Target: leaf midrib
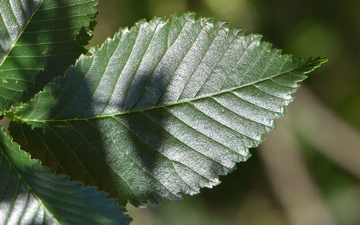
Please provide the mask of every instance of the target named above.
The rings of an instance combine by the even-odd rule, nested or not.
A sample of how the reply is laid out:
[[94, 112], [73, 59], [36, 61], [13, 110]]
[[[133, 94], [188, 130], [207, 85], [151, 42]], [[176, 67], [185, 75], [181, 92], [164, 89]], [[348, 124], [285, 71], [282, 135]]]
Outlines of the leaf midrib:
[[40, 123], [53, 122], [57, 122], [80, 121], [84, 121], [94, 119], [99, 119], [103, 118], [119, 116], [124, 115], [131, 113], [143, 112], [146, 111], [169, 107], [178, 105], [186, 103], [198, 101], [203, 99], [210, 98], [227, 93], [236, 91], [236, 90], [257, 84], [277, 77], [296, 70], [304, 66], [303, 64], [291, 69], [273, 75], [247, 84], [246, 85], [242, 85], [232, 88], [220, 91], [216, 93], [212, 93], [207, 95], [204, 95], [200, 97], [188, 99], [183, 99], [166, 105], [162, 105], [156, 106], [150, 108], [135, 110], [131, 110], [109, 114], [102, 115], [98, 115], [90, 117], [79, 118], [79, 117], [74, 118], [58, 119], [46, 119], [42, 120], [36, 119], [30, 119], [18, 117], [16, 117], [16, 112], [15, 115], [15, 120], [19, 120], [25, 122], [36, 122]]
[[[27, 192], [34, 196], [34, 198], [36, 198], [39, 204], [39, 206], [42, 206], [46, 212], [47, 211], [51, 216], [52, 214], [52, 219], [53, 219], [59, 224], [60, 224], [59, 222], [54, 216], [47, 208], [43, 203], [41, 200], [41, 198], [36, 194], [28, 183], [18, 171], [11, 161], [8, 157], [6, 153], [5, 152], [1, 150], [1, 153], [9, 165], [11, 170], [14, 172], [19, 179], [27, 188]], [[35, 159], [31, 159], [29, 160], [33, 160]], [[22, 151], [21, 149], [18, 150]]]
[[24, 32], [28, 26], [31, 22], [32, 19], [41, 6], [43, 4], [44, 0], [41, 0], [41, 1], [38, 5], [36, 9], [34, 9], [31, 15], [27, 21], [26, 22], [23, 28], [19, 33], [18, 37], [16, 38], [11, 46], [11, 47], [8, 52], [4, 55], [3, 61], [0, 64], [0, 68], [4, 62], [5, 62], [12, 50], [16, 45], [17, 42]]

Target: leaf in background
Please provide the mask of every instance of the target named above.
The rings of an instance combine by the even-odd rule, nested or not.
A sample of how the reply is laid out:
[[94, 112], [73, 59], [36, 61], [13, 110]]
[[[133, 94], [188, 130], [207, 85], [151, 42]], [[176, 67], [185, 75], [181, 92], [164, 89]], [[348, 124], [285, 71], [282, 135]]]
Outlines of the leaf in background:
[[70, 1], [48, 0], [43, 1], [33, 0], [24, 1], [22, 0], [0, 0], [0, 115], [11, 107], [11, 105], [26, 101], [43, 88], [45, 84], [52, 80], [54, 76], [63, 75], [69, 66], [74, 63], [79, 56], [87, 51], [82, 46], [86, 45], [91, 36], [87, 32], [92, 29], [96, 12], [95, 6], [97, 2], [96, 0], [76, 0]]
[[68, 177], [61, 175], [55, 175], [54, 171], [41, 165], [38, 160], [31, 159], [29, 154], [21, 150], [18, 144], [11, 141], [9, 137], [4, 134], [4, 132], [0, 132], [0, 224], [104, 224], [129, 224], [131, 219], [126, 215], [123, 214], [124, 208], [118, 205], [114, 199], [106, 199], [106, 193], [102, 192], [97, 192], [94, 187], [84, 187], [82, 183], [69, 181]]
[[180, 200], [182, 193], [197, 194], [200, 187], [211, 187], [219, 183], [218, 176], [233, 171], [237, 162], [244, 161], [250, 156], [248, 149], [258, 146], [262, 140], [261, 135], [275, 128], [274, 120], [284, 114], [283, 107], [292, 101], [291, 95], [298, 87], [298, 82], [306, 78], [305, 74], [324, 63], [324, 59], [294, 59], [290, 56], [281, 54], [279, 50], [271, 50], [271, 44], [261, 43], [259, 35], [244, 36], [243, 30], [229, 29], [225, 22], [215, 23], [207, 18], [195, 20], [193, 14], [189, 13], [182, 16], [172, 16], [168, 22], [161, 18], [155, 18], [149, 23], [141, 21], [131, 30], [120, 30], [112, 40], [108, 39], [101, 48], [92, 50], [93, 56], [82, 56], [66, 74], [49, 85], [28, 104], [20, 107], [16, 113], [16, 122], [11, 125], [10, 133], [27, 151], [47, 164], [53, 163], [52, 157], [73, 179], [96, 185], [124, 204], [128, 200], [135, 205], [143, 205], [148, 201], [158, 203], [162, 197], [172, 200]]

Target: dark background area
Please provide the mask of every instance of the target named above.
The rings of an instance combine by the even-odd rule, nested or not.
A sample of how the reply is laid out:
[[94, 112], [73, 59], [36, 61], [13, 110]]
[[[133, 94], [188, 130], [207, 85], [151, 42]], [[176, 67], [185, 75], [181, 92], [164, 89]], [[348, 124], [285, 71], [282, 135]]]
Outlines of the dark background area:
[[98, 17], [93, 39], [90, 45], [101, 44], [106, 38], [111, 37], [121, 27], [130, 27], [137, 21], [143, 18], [149, 20], [155, 16], [168, 16], [174, 12], [181, 13], [193, 10], [200, 17], [206, 16], [229, 21], [231, 27], [247, 28], [247, 33], [261, 33], [264, 41], [272, 42], [275, 48], [283, 49], [283, 53], [290, 54], [299, 57], [319, 57], [328, 58], [328, 62], [311, 74], [295, 95], [297, 99], [287, 108], [289, 112], [285, 117], [277, 121], [279, 127], [266, 136], [267, 140], [258, 148], [251, 151], [253, 155], [246, 163], [237, 164], [238, 169], [230, 175], [221, 178], [222, 184], [212, 189], [203, 189], [201, 194], [194, 196], [185, 196], [183, 201], [175, 203], [165, 202], [159, 206], [150, 206], [145, 209], [138, 209], [128, 206], [130, 215], [134, 218], [133, 224], [161, 225], [166, 224], [208, 225], [259, 224], [269, 225], [276, 224], [334, 224], [355, 225], [360, 223], [360, 124], [360, 1], [352, 0], [218, 0], [100, 0]]

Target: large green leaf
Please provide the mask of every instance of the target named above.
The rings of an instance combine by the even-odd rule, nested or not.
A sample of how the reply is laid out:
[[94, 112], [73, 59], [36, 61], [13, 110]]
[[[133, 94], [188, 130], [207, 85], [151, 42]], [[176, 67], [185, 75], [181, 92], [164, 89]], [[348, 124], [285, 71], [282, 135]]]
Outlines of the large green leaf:
[[106, 199], [106, 194], [103, 192], [97, 192], [95, 188], [91, 187], [84, 187], [82, 183], [78, 182], [70, 182], [66, 176], [60, 175], [55, 175], [54, 171], [41, 165], [38, 160], [31, 159], [29, 154], [21, 150], [17, 144], [13, 142], [1, 130], [0, 138], [0, 224], [105, 224], [130, 224], [130, 218], [123, 214], [124, 208], [116, 204], [115, 199]]
[[68, 70], [65, 76], [55, 80], [31, 101], [16, 111], [16, 122], [11, 125], [10, 132], [19, 143], [34, 156], [49, 164], [60, 164], [59, 172], [66, 171], [72, 178], [96, 185], [124, 203], [128, 200], [135, 205], [144, 205], [146, 201], [159, 202], [162, 197], [172, 200], [181, 199], [182, 193], [197, 194], [200, 187], [211, 187], [219, 183], [218, 176], [232, 172], [237, 162], [244, 161], [250, 156], [248, 149], [258, 146], [262, 140], [261, 135], [275, 128], [274, 120], [284, 114], [284, 106], [292, 101], [291, 95], [298, 87], [298, 82], [306, 78], [306, 74], [325, 61], [320, 59], [294, 59], [288, 55], [281, 55], [280, 50], [272, 50], [270, 44], [260, 42], [260, 35], [245, 36], [242, 29], [229, 29], [225, 22], [216, 23], [207, 18], [195, 20], [194, 14], [189, 13], [180, 17], [172, 16], [168, 22], [161, 18], [155, 18], [149, 23], [142, 21], [136, 24], [130, 31], [126, 29], [120, 30], [113, 39], [108, 39], [101, 48], [92, 50], [93, 56], [81, 56], [76, 65]]
[[82, 53], [86, 52], [82, 46], [87, 44], [90, 37], [88, 31], [92, 29], [93, 23], [92, 21], [96, 13], [96, 0], [17, 0], [0, 0], [0, 110], [0, 114], [9, 109], [11, 105], [26, 101], [43, 88], [45, 84], [52, 80], [54, 76], [63, 75], [66, 70]]

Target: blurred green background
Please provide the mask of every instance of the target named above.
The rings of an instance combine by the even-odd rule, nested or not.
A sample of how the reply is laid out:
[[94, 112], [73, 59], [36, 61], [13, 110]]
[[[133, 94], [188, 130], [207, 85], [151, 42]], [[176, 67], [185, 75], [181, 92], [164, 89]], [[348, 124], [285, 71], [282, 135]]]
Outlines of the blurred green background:
[[263, 35], [263, 40], [273, 43], [273, 47], [281, 49], [286, 53], [301, 57], [319, 56], [330, 59], [327, 63], [311, 74], [295, 95], [297, 100], [288, 107], [289, 112], [285, 117], [277, 121], [279, 127], [266, 136], [267, 140], [257, 149], [252, 149], [253, 156], [245, 163], [238, 164], [238, 168], [234, 173], [221, 178], [222, 184], [212, 189], [203, 189], [201, 194], [196, 196], [185, 196], [184, 201], [173, 203], [166, 201], [160, 206], [149, 206], [145, 209], [139, 209], [128, 206], [129, 213], [134, 219], [133, 225], [178, 225], [207, 225], [260, 224], [264, 225], [283, 224], [333, 224], [360, 225], [360, 63], [360, 0], [194, 0], [100, 0], [98, 7], [100, 11], [97, 18], [98, 22], [90, 45], [101, 44], [106, 38], [111, 37], [121, 27], [130, 27], [138, 20], [144, 18], [148, 20], [155, 16], [168, 16], [174, 12], [181, 13], [193, 10], [199, 16], [213, 17], [217, 20], [228, 20], [231, 27], [246, 28], [248, 34], [259, 33]]

